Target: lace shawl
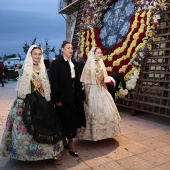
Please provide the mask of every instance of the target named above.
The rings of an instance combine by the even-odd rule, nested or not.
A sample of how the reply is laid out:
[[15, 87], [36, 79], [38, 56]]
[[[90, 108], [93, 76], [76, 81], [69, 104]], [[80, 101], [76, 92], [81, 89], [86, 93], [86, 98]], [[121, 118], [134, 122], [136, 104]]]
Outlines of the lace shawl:
[[[33, 61], [31, 56], [31, 52], [34, 47], [37, 47], [37, 45], [32, 45], [29, 49], [26, 56], [23, 66], [22, 66], [20, 74], [18, 80], [16, 88], [18, 97], [23, 99], [27, 96], [26, 95], [31, 93], [31, 77], [33, 70]], [[47, 101], [50, 101], [50, 93], [51, 93], [49, 81], [47, 74], [46, 69], [44, 62], [44, 59], [43, 54], [39, 63], [40, 73], [40, 75], [39, 75], [42, 81], [42, 86], [44, 90], [44, 95]]]
[[[84, 83], [85, 84], [97, 84], [95, 77], [95, 63], [94, 52], [96, 48], [97, 47], [92, 47], [92, 48], [88, 55], [88, 59], [87, 59], [86, 63], [82, 72], [82, 75], [80, 81]], [[104, 79], [105, 84], [106, 82], [110, 82], [110, 80], [107, 73], [106, 68], [104, 64], [102, 57], [99, 61], [99, 66], [100, 64], [102, 71], [103, 69]]]

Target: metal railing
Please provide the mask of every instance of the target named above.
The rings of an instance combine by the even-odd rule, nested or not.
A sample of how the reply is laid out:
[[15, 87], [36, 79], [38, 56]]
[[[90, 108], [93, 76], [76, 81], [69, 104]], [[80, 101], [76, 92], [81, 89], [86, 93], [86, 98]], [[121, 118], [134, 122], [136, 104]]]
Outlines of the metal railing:
[[58, 11], [60, 11], [67, 6], [73, 2], [75, 1], [73, 0], [59, 0], [58, 3]]

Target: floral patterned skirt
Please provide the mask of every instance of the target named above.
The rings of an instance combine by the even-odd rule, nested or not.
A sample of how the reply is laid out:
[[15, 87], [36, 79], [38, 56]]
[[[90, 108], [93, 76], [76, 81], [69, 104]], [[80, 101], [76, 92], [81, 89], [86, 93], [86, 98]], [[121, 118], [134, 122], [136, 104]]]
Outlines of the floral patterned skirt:
[[4, 131], [0, 148], [0, 156], [4, 157], [8, 157], [23, 161], [34, 161], [46, 159], [52, 159], [58, 157], [59, 153], [62, 151], [63, 147], [62, 142], [60, 141], [56, 144], [41, 144], [37, 143], [27, 131], [27, 130], [23, 122], [22, 117], [17, 115], [17, 102], [15, 101], [9, 113]]
[[82, 128], [77, 130], [77, 138], [81, 140], [85, 140], [96, 141], [108, 138], [112, 138], [116, 136], [120, 133], [120, 121], [121, 119], [119, 113], [111, 95], [110, 94], [104, 87], [100, 87], [97, 85], [91, 85], [91, 86], [88, 97], [88, 104], [83, 105], [85, 106], [86, 125], [86, 129]]

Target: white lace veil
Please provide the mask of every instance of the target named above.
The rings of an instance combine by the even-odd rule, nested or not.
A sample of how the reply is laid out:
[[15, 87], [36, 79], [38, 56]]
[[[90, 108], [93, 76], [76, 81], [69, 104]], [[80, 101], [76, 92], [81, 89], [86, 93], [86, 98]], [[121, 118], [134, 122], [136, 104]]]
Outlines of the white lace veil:
[[[36, 45], [32, 45], [29, 49], [28, 51], [22, 67], [20, 73], [16, 87], [17, 93], [19, 98], [25, 99], [26, 95], [31, 93], [31, 77], [33, 69], [33, 61], [31, 55], [31, 51], [32, 51], [34, 47], [39, 47]], [[40, 73], [39, 75], [42, 81], [42, 85], [44, 90], [44, 94], [47, 101], [50, 101], [50, 93], [51, 93], [49, 81], [47, 74], [46, 69], [44, 62], [44, 59], [43, 54], [39, 63]], [[42, 52], [44, 51], [41, 48]]]
[[[88, 54], [88, 58], [85, 65], [83, 70], [82, 73], [81, 80], [79, 81], [86, 83], [84, 84], [88, 83], [86, 79], [86, 73], [87, 69], [90, 70], [91, 75], [90, 76], [91, 82], [89, 83], [93, 84], [97, 84], [95, 78], [95, 60], [94, 53], [96, 48], [99, 48], [97, 47], [92, 47], [89, 53]], [[106, 82], [110, 82], [110, 80], [107, 73], [105, 65], [102, 58], [99, 61], [99, 63], [101, 67], [103, 69], [104, 79], [105, 84]]]

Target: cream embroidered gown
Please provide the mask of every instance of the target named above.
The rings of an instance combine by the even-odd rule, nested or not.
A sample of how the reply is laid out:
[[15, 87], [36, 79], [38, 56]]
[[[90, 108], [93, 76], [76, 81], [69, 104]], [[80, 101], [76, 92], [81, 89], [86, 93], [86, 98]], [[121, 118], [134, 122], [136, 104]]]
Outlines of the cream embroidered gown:
[[86, 71], [85, 75], [86, 83], [90, 84], [90, 90], [88, 96], [88, 103], [83, 106], [85, 106], [86, 124], [86, 129], [78, 129], [77, 134], [77, 138], [81, 140], [86, 140], [95, 141], [104, 139], [108, 138], [112, 138], [120, 133], [120, 119], [121, 119], [116, 106], [110, 94], [107, 90], [105, 85], [104, 80], [103, 70], [97, 66], [95, 66], [95, 71], [94, 71], [96, 82], [96, 84], [92, 84], [90, 70]]

